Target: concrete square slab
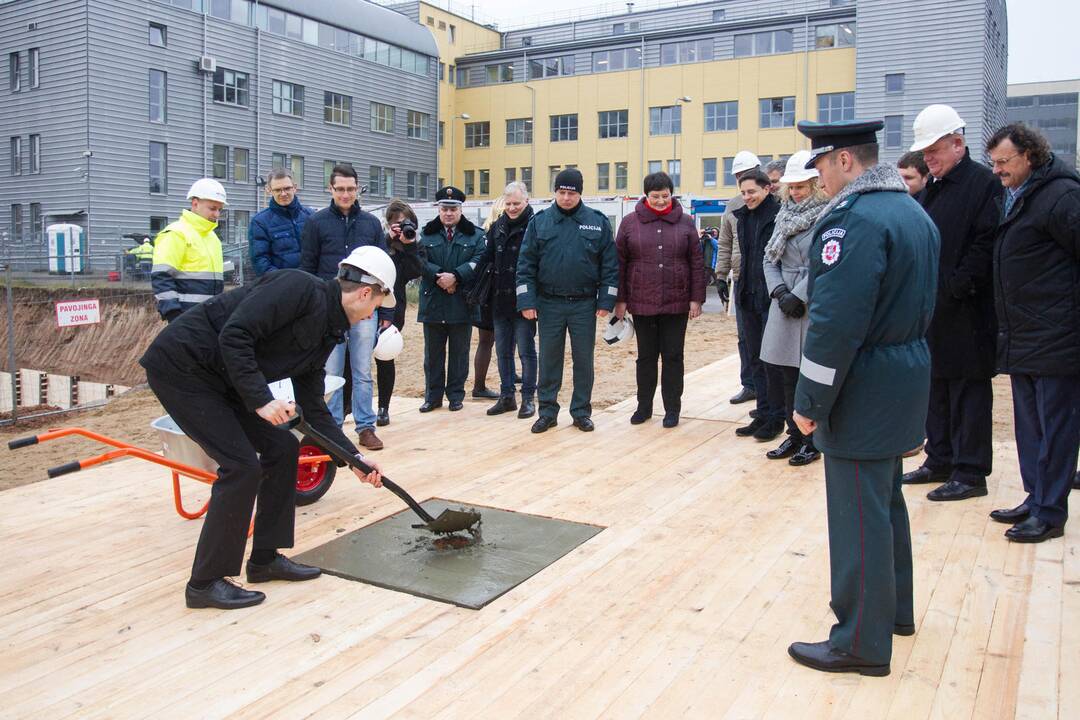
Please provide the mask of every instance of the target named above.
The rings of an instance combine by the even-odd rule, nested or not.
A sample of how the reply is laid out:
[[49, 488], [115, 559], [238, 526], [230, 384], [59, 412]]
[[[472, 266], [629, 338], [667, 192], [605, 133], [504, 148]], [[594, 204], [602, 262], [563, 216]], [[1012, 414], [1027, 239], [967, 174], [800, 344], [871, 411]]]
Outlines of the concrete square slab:
[[[294, 557], [296, 561], [317, 566], [329, 574], [471, 609], [479, 609], [556, 561], [604, 529], [598, 526], [479, 506], [482, 517], [481, 536], [466, 547], [455, 547], [425, 531], [411, 528], [420, 519], [408, 509], [346, 534]], [[439, 499], [431, 499], [420, 504], [435, 518], [446, 508], [459, 509], [463, 504]]]

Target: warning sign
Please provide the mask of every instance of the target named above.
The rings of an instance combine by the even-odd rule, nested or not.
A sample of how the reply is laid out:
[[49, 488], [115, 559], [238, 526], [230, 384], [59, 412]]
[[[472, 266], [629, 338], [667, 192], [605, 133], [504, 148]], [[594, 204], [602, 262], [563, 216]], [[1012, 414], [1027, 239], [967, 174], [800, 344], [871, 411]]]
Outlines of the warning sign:
[[100, 309], [99, 298], [57, 302], [55, 306], [58, 327], [68, 327], [100, 323]]

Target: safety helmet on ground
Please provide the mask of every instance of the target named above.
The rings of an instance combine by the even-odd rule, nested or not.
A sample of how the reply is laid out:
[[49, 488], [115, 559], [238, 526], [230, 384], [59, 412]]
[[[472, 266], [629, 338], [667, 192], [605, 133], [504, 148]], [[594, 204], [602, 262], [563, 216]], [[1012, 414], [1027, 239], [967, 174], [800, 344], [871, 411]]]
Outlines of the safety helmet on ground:
[[623, 319], [620, 319], [613, 314], [603, 332], [603, 337], [606, 343], [610, 345], [628, 341], [634, 337], [634, 328], [632, 320], [629, 315], [625, 315]]
[[966, 123], [951, 106], [940, 104], [933, 104], [922, 110], [916, 117], [913, 124], [914, 141], [909, 151], [922, 151], [943, 137], [958, 132], [966, 127]]
[[379, 333], [373, 353], [376, 360], [383, 361], [387, 361], [394, 360], [401, 352], [403, 348], [403, 338], [401, 333], [396, 326], [390, 325], [384, 329]]
[[197, 198], [207, 200], [218, 201], [227, 206], [227, 201], [226, 192], [223, 186], [218, 181], [211, 178], [201, 178], [192, 184], [187, 194], [187, 199]]
[[803, 182], [820, 176], [816, 169], [805, 169], [811, 157], [810, 150], [800, 150], [791, 156], [787, 161], [784, 174], [780, 179], [780, 183], [790, 183]]
[[380, 307], [393, 308], [396, 303], [393, 290], [396, 279], [396, 269], [392, 260], [388, 254], [380, 248], [368, 245], [356, 248], [344, 259], [339, 264], [338, 277], [349, 281], [381, 286], [385, 294]]
[[750, 170], [756, 167], [760, 167], [761, 163], [760, 159], [753, 153], [746, 150], [738, 152], [733, 159], [732, 170], [733, 174]]

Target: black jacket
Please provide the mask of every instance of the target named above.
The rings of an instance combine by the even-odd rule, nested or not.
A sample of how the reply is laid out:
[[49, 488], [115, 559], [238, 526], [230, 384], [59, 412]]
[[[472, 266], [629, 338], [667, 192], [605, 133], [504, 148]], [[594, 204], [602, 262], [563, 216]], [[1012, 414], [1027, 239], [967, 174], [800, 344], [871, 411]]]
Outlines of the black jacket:
[[998, 324], [997, 363], [999, 372], [1043, 376], [1080, 374], [1080, 176], [1057, 157], [1052, 157], [1050, 162], [1034, 170], [1026, 187], [998, 228], [994, 257], [994, 292]]
[[[775, 218], [780, 208], [780, 202], [771, 194], [752, 211], [746, 205], [734, 211], [737, 224], [737, 235], [741, 256], [739, 278], [735, 300], [738, 307], [759, 312], [767, 312], [771, 302], [769, 296], [763, 270], [764, 250], [773, 233]], [[748, 225], [752, 225], [754, 232], [749, 232]]]
[[931, 352], [931, 370], [934, 377], [980, 379], [994, 375], [996, 322], [991, 281], [994, 238], [1000, 210], [996, 202], [1002, 191], [1001, 184], [989, 168], [972, 160], [969, 151], [955, 167], [942, 178], [932, 180], [921, 194], [920, 202], [937, 227], [941, 236], [940, 255], [935, 311], [927, 337]]
[[397, 302], [393, 309], [393, 323], [399, 330], [403, 329], [406, 312], [406, 286], [409, 281], [421, 276], [425, 265], [424, 254], [419, 247], [419, 235], [410, 243], [403, 243], [398, 240], [387, 239], [388, 251], [395, 265], [396, 275], [394, 290], [395, 297]]
[[[387, 249], [381, 224], [375, 216], [361, 209], [358, 203], [352, 206], [347, 216], [340, 211], [335, 204], [320, 210], [309, 217], [303, 226], [299, 265], [300, 270], [316, 275], [326, 281], [337, 276], [339, 262], [353, 250], [362, 246], [373, 245], [382, 249]], [[377, 314], [380, 320], [393, 320], [393, 309], [380, 308]]]
[[342, 307], [340, 287], [336, 281], [325, 281], [298, 270], [286, 269], [264, 275], [254, 282], [210, 299], [186, 312], [160, 332], [139, 361], [151, 373], [171, 377], [174, 384], [201, 383], [221, 393], [239, 398], [251, 412], [273, 400], [267, 383], [287, 378], [292, 380], [296, 401], [310, 424], [354, 453], [356, 449], [333, 420], [324, 402], [324, 365], [333, 347], [344, 340], [350, 324]]
[[520, 249], [528, 224], [535, 213], [530, 205], [526, 207], [516, 220], [511, 220], [504, 212], [488, 229], [486, 250], [480, 265], [481, 269], [489, 264], [493, 266], [491, 288], [491, 307], [495, 317], [512, 318], [518, 315], [516, 304], [516, 271]]

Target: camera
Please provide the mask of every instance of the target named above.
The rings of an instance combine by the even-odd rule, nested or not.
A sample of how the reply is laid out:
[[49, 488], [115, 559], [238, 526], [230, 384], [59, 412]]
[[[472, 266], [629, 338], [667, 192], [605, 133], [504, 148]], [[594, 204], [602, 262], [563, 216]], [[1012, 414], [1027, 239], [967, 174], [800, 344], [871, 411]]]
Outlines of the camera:
[[399, 224], [400, 231], [403, 237], [410, 240], [414, 240], [416, 238], [417, 230], [417, 226], [411, 221], [406, 219], [401, 221]]

